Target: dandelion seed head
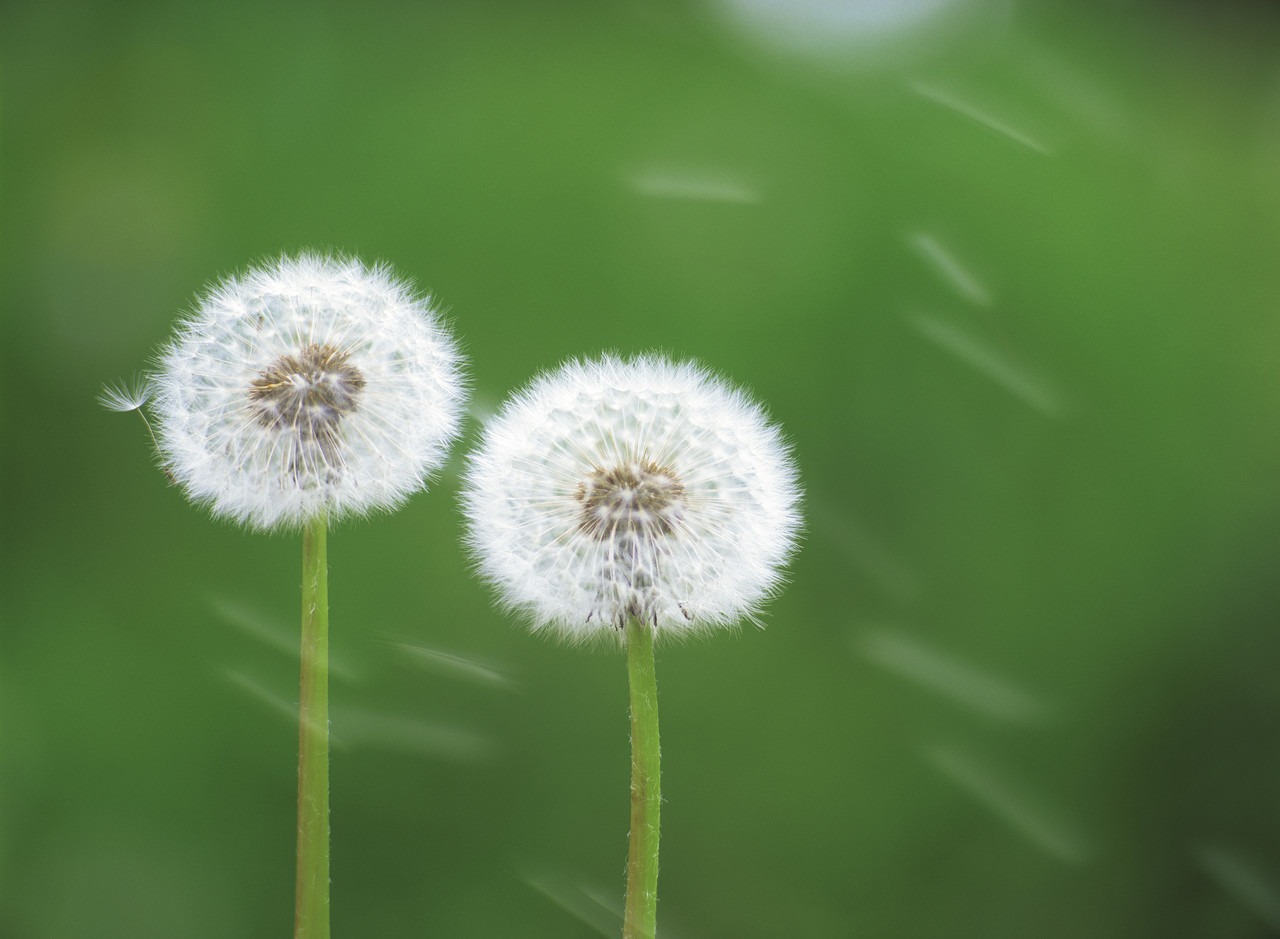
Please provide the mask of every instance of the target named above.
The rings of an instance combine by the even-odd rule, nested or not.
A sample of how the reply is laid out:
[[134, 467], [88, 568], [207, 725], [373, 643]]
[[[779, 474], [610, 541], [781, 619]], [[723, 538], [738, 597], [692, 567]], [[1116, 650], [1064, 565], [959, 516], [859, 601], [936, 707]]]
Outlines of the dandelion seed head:
[[779, 584], [782, 566], [793, 550], [800, 522], [796, 471], [780, 434], [754, 402], [695, 364], [650, 357], [627, 360], [608, 357], [597, 361], [572, 362], [533, 381], [486, 426], [482, 442], [469, 463], [463, 497], [468, 518], [468, 539], [482, 574], [499, 588], [504, 602], [528, 615], [535, 629], [548, 629], [570, 639], [586, 639], [638, 619], [665, 634], [684, 634], [753, 617]]
[[260, 528], [299, 525], [321, 515], [332, 518], [394, 507], [419, 488], [441, 464], [456, 433], [464, 390], [459, 353], [431, 306], [383, 267], [367, 267], [355, 259], [301, 254], [223, 281], [206, 295], [163, 352], [154, 380], [159, 446], [172, 473], [194, 501], [208, 505], [213, 513]]

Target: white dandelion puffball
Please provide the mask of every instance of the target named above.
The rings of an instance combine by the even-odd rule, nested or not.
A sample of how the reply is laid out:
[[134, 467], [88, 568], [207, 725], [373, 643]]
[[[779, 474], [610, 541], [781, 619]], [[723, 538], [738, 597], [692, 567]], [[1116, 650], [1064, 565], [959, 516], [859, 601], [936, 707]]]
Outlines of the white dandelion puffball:
[[796, 473], [786, 444], [758, 405], [695, 364], [648, 357], [570, 363], [537, 379], [486, 426], [481, 444], [470, 460], [463, 497], [469, 522], [468, 539], [482, 574], [499, 588], [506, 605], [528, 613], [534, 626], [575, 640], [622, 627], [630, 617], [672, 636], [752, 617], [779, 584], [781, 567], [793, 550], [800, 522]]
[[166, 468], [194, 501], [208, 506], [213, 514], [263, 529], [392, 508], [423, 486], [429, 473], [440, 466], [457, 431], [464, 388], [459, 354], [431, 308], [383, 266], [367, 267], [355, 259], [305, 255], [283, 259], [217, 285], [206, 295], [163, 351], [152, 384], [160, 450]]

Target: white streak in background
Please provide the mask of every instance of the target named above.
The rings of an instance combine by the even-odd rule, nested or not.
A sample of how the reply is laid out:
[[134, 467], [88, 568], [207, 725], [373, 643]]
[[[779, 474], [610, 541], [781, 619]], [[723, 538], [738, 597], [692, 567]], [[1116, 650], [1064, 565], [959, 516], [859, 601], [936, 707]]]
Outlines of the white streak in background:
[[1108, 139], [1113, 146], [1138, 144], [1150, 131], [1144, 127], [1144, 116], [1129, 104], [1122, 102], [1115, 92], [1098, 83], [1093, 76], [1070, 64], [1048, 49], [1025, 41], [1010, 45], [1010, 49], [1019, 57], [1021, 74], [1047, 92], [1066, 114], [1086, 125], [1095, 133]]
[[1245, 860], [1236, 852], [1220, 846], [1203, 846], [1196, 853], [1196, 858], [1203, 869], [1224, 889], [1275, 930], [1280, 930], [1280, 894], [1273, 883], [1254, 866]]
[[936, 236], [923, 232], [917, 232], [908, 236], [908, 243], [916, 252], [941, 278], [949, 286], [964, 299], [978, 306], [989, 307], [993, 302], [991, 292], [957, 259], [953, 253], [942, 245]]
[[[441, 759], [463, 762], [473, 762], [491, 757], [496, 749], [489, 740], [469, 731], [447, 725], [357, 709], [332, 708], [330, 742], [334, 749], [362, 748], [413, 752]], [[299, 716], [297, 703], [278, 694], [259, 681], [240, 671], [229, 669], [223, 672], [224, 679], [296, 726]]]
[[[212, 608], [223, 620], [251, 638], [296, 660], [300, 654], [300, 625], [286, 627], [258, 612], [235, 601], [215, 596], [209, 601]], [[330, 653], [329, 670], [332, 677], [351, 683], [359, 680], [358, 674]]]
[[831, 539], [844, 553], [852, 565], [871, 579], [890, 597], [901, 602], [909, 601], [918, 595], [919, 590], [917, 576], [861, 526], [841, 517], [836, 507], [810, 498], [812, 527]]
[[917, 640], [883, 629], [865, 631], [854, 640], [855, 649], [867, 659], [887, 670], [993, 719], [1016, 724], [1032, 724], [1046, 719], [1046, 709], [1034, 698], [1001, 679], [957, 661]]
[[479, 761], [492, 757], [496, 749], [488, 739], [469, 731], [445, 724], [344, 707], [333, 709], [332, 726], [351, 747], [413, 752], [441, 759], [463, 762]]
[[[294, 726], [298, 725], [299, 715], [297, 700], [289, 700], [279, 695], [260, 682], [239, 671], [228, 669], [223, 671], [223, 677], [233, 685], [248, 693], [250, 697], [267, 706], [270, 710], [283, 717]], [[344, 749], [345, 741], [336, 735], [330, 734], [330, 744], [335, 749]]]
[[296, 702], [291, 702], [270, 690], [263, 684], [243, 673], [235, 670], [228, 669], [223, 672], [223, 677], [236, 686], [249, 693], [251, 697], [268, 706], [291, 722], [296, 722], [298, 715], [298, 710]]
[[760, 202], [762, 197], [758, 188], [731, 174], [712, 170], [677, 169], [669, 170], [651, 169], [628, 174], [628, 183], [633, 190], [642, 196], [665, 199], [740, 204], [755, 204]]
[[909, 319], [914, 328], [923, 336], [971, 366], [1047, 417], [1061, 418], [1066, 408], [1059, 397], [1039, 378], [1006, 358], [974, 337], [937, 318], [923, 314], [911, 314]]
[[504, 671], [470, 657], [416, 643], [404, 642], [391, 642], [392, 647], [399, 651], [414, 665], [432, 673], [505, 690], [515, 690], [518, 684]]
[[1044, 155], [1051, 155], [1052, 152], [1048, 146], [1030, 135], [1015, 128], [1006, 122], [979, 107], [929, 83], [917, 80], [910, 83], [910, 88], [919, 96], [951, 110], [995, 132], [1020, 145]]
[[[521, 880], [575, 918], [593, 930], [607, 937], [617, 937], [622, 924], [622, 910], [611, 903], [605, 903], [597, 892], [591, 892], [562, 878], [549, 875], [535, 875], [527, 874], [520, 876]], [[663, 935], [667, 938], [668, 932], [664, 929]]]
[[938, 746], [925, 749], [922, 756], [933, 766], [1033, 845], [1049, 856], [1064, 863], [1078, 865], [1088, 861], [1092, 853], [1082, 838], [1069, 831], [1065, 825], [1050, 818], [1049, 813], [1011, 785], [971, 758], [948, 747]]

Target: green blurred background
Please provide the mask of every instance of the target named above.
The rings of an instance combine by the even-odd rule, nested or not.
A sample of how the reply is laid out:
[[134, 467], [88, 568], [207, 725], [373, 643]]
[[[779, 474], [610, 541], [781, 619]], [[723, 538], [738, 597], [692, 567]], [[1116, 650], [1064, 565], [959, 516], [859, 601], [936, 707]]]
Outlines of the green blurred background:
[[465, 442], [439, 482], [395, 515], [340, 526], [329, 540], [334, 654], [333, 915], [335, 937], [587, 937], [617, 932], [627, 825], [626, 687], [622, 656], [541, 641], [496, 611], [459, 548], [458, 466], [480, 419], [533, 374], [571, 355], [655, 349], [698, 358], [753, 390], [793, 439], [807, 495], [805, 544], [765, 626], [658, 650], [666, 779], [660, 920], [665, 937], [1249, 937], [1280, 934], [1280, 213], [1280, 15], [1268, 4], [999, 3], [633, 3], [7, 3], [2, 10], [2, 551], [0, 581], [0, 935], [5, 939], [286, 937], [292, 925], [298, 537], [248, 534], [192, 509], [156, 468], [143, 422], [96, 406], [100, 385], [139, 370], [206, 282], [285, 250], [336, 249], [390, 262], [446, 307], [470, 357], [476, 398]]

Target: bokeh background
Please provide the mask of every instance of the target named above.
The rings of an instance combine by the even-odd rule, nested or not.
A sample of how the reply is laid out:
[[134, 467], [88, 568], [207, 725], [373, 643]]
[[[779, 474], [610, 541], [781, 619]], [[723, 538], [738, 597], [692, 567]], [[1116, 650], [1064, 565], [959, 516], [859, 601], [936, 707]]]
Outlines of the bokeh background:
[[752, 389], [793, 440], [807, 495], [805, 544], [765, 625], [659, 650], [665, 772], [660, 923], [665, 937], [1255, 937], [1280, 934], [1280, 24], [1275, 4], [752, 1], [588, 3], [6, 3], [0, 13], [0, 236], [3, 552], [0, 571], [0, 935], [6, 939], [282, 937], [292, 929], [298, 537], [251, 535], [193, 510], [157, 469], [143, 422], [97, 407], [99, 387], [141, 369], [206, 282], [281, 252], [329, 248], [391, 263], [446, 307], [472, 361], [475, 398], [466, 442], [438, 482], [397, 514], [340, 526], [329, 539], [334, 656], [333, 919], [336, 937], [587, 937], [617, 933], [628, 822], [625, 660], [615, 650], [563, 648], [531, 636], [496, 610], [459, 547], [458, 469], [477, 426], [512, 389], [568, 356], [655, 349], [697, 358]]

